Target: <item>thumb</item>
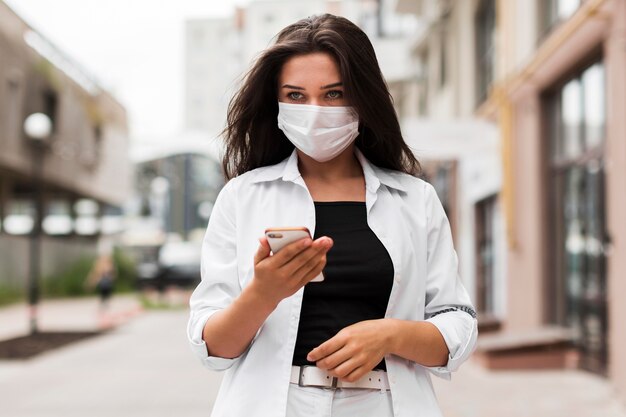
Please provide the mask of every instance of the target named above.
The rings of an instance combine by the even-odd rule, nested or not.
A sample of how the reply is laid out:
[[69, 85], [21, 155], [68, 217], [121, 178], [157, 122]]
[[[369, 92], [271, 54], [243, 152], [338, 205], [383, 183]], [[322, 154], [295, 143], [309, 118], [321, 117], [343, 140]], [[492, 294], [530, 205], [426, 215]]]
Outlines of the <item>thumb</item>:
[[254, 257], [254, 263], [255, 265], [261, 261], [269, 256], [271, 250], [266, 238], [264, 237], [260, 237], [262, 238], [259, 238], [260, 245]]

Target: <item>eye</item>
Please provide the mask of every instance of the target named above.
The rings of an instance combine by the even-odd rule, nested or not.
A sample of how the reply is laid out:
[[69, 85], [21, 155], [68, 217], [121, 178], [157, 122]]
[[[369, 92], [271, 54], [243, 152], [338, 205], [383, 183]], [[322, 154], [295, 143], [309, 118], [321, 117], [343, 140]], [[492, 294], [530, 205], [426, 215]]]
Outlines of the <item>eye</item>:
[[295, 101], [300, 100], [304, 97], [301, 92], [291, 92], [287, 93], [287, 95], [288, 98]]
[[333, 99], [331, 100], [339, 99], [343, 97], [343, 92], [340, 90], [332, 90], [327, 93], [328, 98]]

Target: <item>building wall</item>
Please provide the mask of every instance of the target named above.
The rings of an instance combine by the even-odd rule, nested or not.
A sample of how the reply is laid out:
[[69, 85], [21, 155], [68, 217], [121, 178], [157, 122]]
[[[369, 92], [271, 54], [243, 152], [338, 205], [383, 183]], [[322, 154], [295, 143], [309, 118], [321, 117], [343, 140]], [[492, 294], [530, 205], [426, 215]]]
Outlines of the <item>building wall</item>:
[[[459, 256], [460, 270], [464, 283], [473, 299], [477, 300], [477, 265], [476, 212], [476, 206], [480, 201], [499, 193], [502, 181], [499, 155], [497, 151], [497, 141], [493, 140], [490, 145], [476, 151], [471, 155], [461, 159], [459, 163], [458, 182], [458, 229], [457, 238], [455, 242]], [[494, 307], [493, 313], [496, 318], [501, 320], [506, 317], [506, 283], [504, 278], [506, 274], [506, 245], [503, 227], [503, 220], [497, 202], [493, 220], [494, 234], [493, 248], [495, 252], [493, 293]]]
[[605, 60], [607, 67], [608, 115], [609, 125], [607, 131], [607, 214], [608, 226], [612, 242], [608, 264], [609, 283], [608, 281], [609, 323], [610, 375], [615, 382], [622, 397], [626, 402], [626, 357], [622, 354], [626, 349], [626, 330], [624, 330], [623, 320], [626, 316], [626, 305], [623, 301], [623, 294], [626, 294], [626, 244], [626, 219], [624, 215], [626, 204], [626, 193], [624, 187], [624, 179], [626, 175], [626, 142], [624, 138], [626, 130], [626, 1], [614, 1], [610, 10], [612, 18], [611, 25], [606, 34], [607, 38], [604, 43]]
[[507, 316], [503, 327], [507, 331], [527, 330], [541, 326], [544, 312], [543, 305], [544, 298], [542, 284], [544, 279], [543, 260], [545, 236], [546, 231], [543, 227], [542, 192], [543, 173], [541, 156], [542, 146], [540, 134], [539, 105], [536, 91], [530, 90], [526, 96], [520, 98], [515, 107], [515, 121], [513, 129], [514, 180], [515, 200], [515, 216], [514, 229], [516, 247], [507, 254], [508, 264], [508, 273]]
[[238, 9], [234, 17], [215, 19], [199, 19], [189, 20], [186, 25], [185, 88], [185, 124], [188, 129], [201, 130], [215, 136], [224, 128], [228, 102], [238, 87], [242, 77], [262, 51], [271, 45], [276, 35], [286, 26], [311, 15], [331, 13], [345, 17], [361, 27], [368, 35], [373, 44], [384, 75], [391, 89], [399, 114], [411, 114], [413, 106], [404, 104], [415, 100], [416, 78], [415, 72], [411, 65], [408, 32], [415, 28], [415, 17], [397, 15], [393, 10], [394, 2], [390, 0], [381, 0], [382, 13], [377, 13], [377, 0], [302, 0], [295, 2], [288, 0], [254, 0], [244, 8]]
[[234, 17], [226, 18], [196, 19], [187, 21], [185, 29], [185, 128], [192, 130], [199, 130], [217, 134], [225, 126], [225, 111], [231, 94], [236, 84], [238, 75], [242, 72], [241, 59], [240, 29]]
[[[450, 222], [456, 225], [455, 247], [459, 256], [459, 272], [473, 299], [477, 299], [478, 271], [476, 221], [476, 205], [482, 200], [500, 192], [501, 180], [500, 145], [495, 126], [477, 120], [474, 116], [477, 92], [476, 85], [477, 68], [476, 45], [476, 15], [479, 0], [455, 1], [432, 0], [416, 2], [399, 0], [398, 10], [407, 10], [418, 15], [421, 23], [413, 37], [413, 63], [419, 79], [417, 90], [421, 97], [411, 103], [414, 110], [404, 110], [403, 114], [409, 119], [417, 113], [426, 121], [439, 125], [430, 132], [413, 132], [409, 123], [404, 123], [405, 139], [426, 135], [421, 144], [429, 149], [438, 149], [432, 156], [448, 151], [448, 158], [456, 161], [457, 167], [455, 205]], [[494, 301], [494, 314], [496, 319], [506, 318], [507, 298], [505, 277], [507, 264], [504, 227], [499, 203], [496, 203], [492, 221], [494, 233], [493, 245], [496, 255], [493, 266], [493, 286], [491, 290]], [[443, 138], [447, 138], [451, 142], [446, 145]]]
[[[541, 126], [542, 118], [541, 93], [561, 80], [567, 79], [573, 70], [580, 67], [583, 60], [601, 49], [606, 73], [606, 97], [607, 113], [604, 158], [606, 162], [606, 225], [610, 238], [610, 249], [607, 255], [608, 317], [608, 374], [626, 402], [626, 361], [622, 353], [626, 347], [626, 332], [622, 322], [626, 314], [626, 308], [620, 297], [626, 292], [626, 262], [622, 254], [626, 252], [626, 222], [623, 215], [626, 199], [623, 182], [626, 172], [626, 146], [624, 140], [626, 129], [626, 12], [626, 3], [619, 0], [586, 0], [577, 11], [547, 34], [542, 33], [535, 2], [499, 2], [504, 9], [499, 12], [500, 42], [513, 40], [516, 51], [508, 51], [501, 60], [500, 81], [513, 108], [512, 156], [513, 160], [514, 219], [513, 240], [515, 245], [509, 248], [508, 310], [506, 329], [512, 332], [546, 325], [546, 311], [551, 301], [545, 297], [545, 283], [554, 278], [546, 266], [550, 263], [547, 231], [549, 207], [545, 188], [548, 175], [546, 171], [547, 137]], [[498, 106], [493, 106], [490, 113], [488, 103], [484, 108], [488, 117], [498, 117]], [[492, 104], [497, 103], [492, 96]]]
[[[6, 4], [0, 3], [0, 114], [0, 169], [5, 169], [28, 178], [32, 170], [32, 154], [22, 129], [24, 119], [31, 113], [46, 110], [45, 94], [53, 94], [57, 103], [54, 118], [54, 130], [46, 152], [43, 167], [43, 176], [49, 185], [67, 190], [111, 204], [121, 204], [130, 192], [131, 170], [127, 155], [128, 130], [125, 110], [115, 99], [94, 85], [92, 91], [81, 85], [60, 68], [36, 51], [31, 44], [44, 48], [68, 66], [72, 65], [70, 60], [34, 32], [11, 11]], [[27, 39], [34, 43], [28, 44]]]
[[[81, 258], [95, 258], [97, 254], [97, 244], [89, 237], [61, 239], [43, 236], [41, 244], [40, 272], [42, 281], [52, 276], [63, 272], [72, 267], [72, 262]], [[29, 239], [21, 236], [12, 236], [4, 234], [0, 236], [0, 281], [1, 285], [24, 290], [26, 286], [26, 278], [29, 274], [30, 260]]]
[[[120, 206], [130, 194], [131, 182], [131, 165], [128, 159], [128, 132], [126, 112], [122, 105], [97, 85], [91, 76], [69, 57], [33, 30], [12, 11], [4, 2], [0, 2], [0, 253], [0, 282], [19, 288], [26, 280], [29, 262], [29, 235], [8, 235], [5, 221], [10, 214], [26, 214], [11, 212], [14, 202], [24, 200], [32, 203], [37, 192], [34, 170], [37, 164], [32, 148], [23, 131], [23, 123], [27, 116], [36, 112], [45, 112], [53, 120], [53, 131], [45, 146], [41, 165], [44, 211], [49, 209], [45, 202], [56, 199], [61, 200], [70, 208], [65, 218], [71, 221], [75, 215], [73, 204], [80, 199], [92, 199], [99, 203], [100, 210], [110, 206]], [[77, 258], [96, 253], [98, 233], [80, 237], [73, 230], [62, 236], [42, 236], [41, 271], [43, 277], [61, 272]]]
[[[478, 0], [470, 0], [461, 2], [429, 1], [423, 3], [422, 17], [425, 24], [431, 26], [421, 37], [414, 54], [425, 64], [423, 76], [426, 84], [427, 108], [425, 115], [435, 119], [466, 118], [472, 116], [476, 106], [475, 91], [476, 70], [475, 65], [475, 16]], [[442, 82], [442, 73], [445, 73], [446, 82]], [[441, 70], [443, 64], [446, 70]]]
[[[548, 310], [554, 301], [547, 297], [547, 283], [555, 279], [550, 269], [551, 235], [550, 213], [553, 209], [547, 187], [549, 176], [547, 163], [549, 146], [545, 122], [543, 94], [570, 77], [574, 70], [581, 69], [582, 62], [601, 49], [605, 68], [607, 111], [604, 158], [606, 162], [606, 219], [610, 242], [607, 258], [609, 375], [626, 401], [626, 360], [621, 353], [626, 347], [626, 331], [621, 323], [626, 315], [626, 307], [620, 298], [626, 291], [626, 260], [621, 254], [626, 253], [626, 221], [623, 215], [626, 199], [623, 183], [626, 171], [626, 47], [626, 2], [619, 0], [584, 0], [577, 10], [547, 31], [542, 13], [546, 2], [496, 0], [496, 37], [495, 82], [486, 101], [473, 111], [468, 98], [476, 92], [471, 90], [477, 79], [469, 75], [468, 66], [476, 67], [470, 47], [462, 42], [474, 38], [469, 18], [474, 18], [478, 2], [452, 2], [448, 22], [458, 27], [448, 29], [457, 41], [457, 58], [452, 57], [450, 65], [459, 69], [457, 75], [460, 81], [452, 82], [453, 94], [438, 85], [439, 60], [441, 31], [437, 27], [444, 1], [421, 1], [416, 8], [411, 1], [398, 0], [399, 7], [418, 14], [430, 24], [429, 31], [419, 37], [415, 54], [423, 59], [426, 70], [427, 95], [425, 116], [436, 118], [471, 111], [479, 117], [500, 123], [504, 150], [511, 146], [505, 155], [505, 191], [502, 201], [508, 216], [510, 245], [506, 248], [507, 280], [498, 290], [505, 293], [503, 323], [505, 332], [522, 333], [548, 324]], [[461, 238], [461, 248], [469, 247], [468, 240]], [[459, 223], [462, 230], [467, 220], [467, 213]], [[448, 101], [453, 96], [457, 109]], [[468, 267], [471, 261], [461, 260]]]

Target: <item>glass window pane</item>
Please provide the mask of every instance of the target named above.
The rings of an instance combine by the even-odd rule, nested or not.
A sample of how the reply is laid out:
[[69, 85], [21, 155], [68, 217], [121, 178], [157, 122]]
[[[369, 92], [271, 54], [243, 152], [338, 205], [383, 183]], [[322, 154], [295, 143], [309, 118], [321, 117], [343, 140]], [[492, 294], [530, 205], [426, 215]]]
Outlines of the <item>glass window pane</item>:
[[580, 168], [576, 167], [568, 170], [564, 199], [563, 227], [565, 234], [564, 238], [565, 248], [565, 285], [567, 297], [567, 324], [580, 336], [581, 326], [579, 310], [583, 287], [583, 279], [585, 268], [585, 252], [584, 211], [584, 171]]
[[558, 0], [558, 19], [565, 19], [572, 15], [578, 8], [580, 4], [580, 0]]
[[582, 136], [581, 132], [582, 116], [582, 92], [580, 80], [576, 79], [566, 84], [561, 94], [561, 107], [562, 111], [561, 118], [561, 126], [562, 124], [561, 135], [562, 145], [561, 148], [566, 158], [572, 158], [581, 154], [582, 150]]
[[35, 208], [33, 200], [21, 199], [16, 199], [11, 201], [7, 205], [7, 214], [4, 220], [4, 231], [10, 234], [18, 235], [22, 235], [31, 233], [34, 227], [35, 221]]
[[65, 235], [71, 233], [73, 228], [73, 221], [71, 217], [70, 204], [68, 200], [52, 200], [47, 203], [47, 211], [42, 223], [42, 227], [45, 233], [51, 235]]
[[564, 155], [561, 130], [561, 104], [558, 97], [551, 97], [546, 103], [547, 109], [548, 127], [548, 132], [550, 140], [550, 152], [552, 161], [557, 161]]
[[605, 101], [604, 68], [602, 63], [598, 63], [587, 69], [583, 74], [582, 79], [584, 99], [584, 108], [585, 144], [587, 149], [592, 148], [602, 143], [604, 136], [604, 131], [606, 115]]
[[75, 212], [79, 215], [96, 215], [99, 210], [98, 204], [96, 201], [89, 199], [80, 199], [74, 204], [74, 208]]
[[96, 217], [90, 216], [80, 216], [75, 219], [74, 225], [76, 233], [80, 235], [93, 235], [99, 232], [100, 228], [100, 221]]

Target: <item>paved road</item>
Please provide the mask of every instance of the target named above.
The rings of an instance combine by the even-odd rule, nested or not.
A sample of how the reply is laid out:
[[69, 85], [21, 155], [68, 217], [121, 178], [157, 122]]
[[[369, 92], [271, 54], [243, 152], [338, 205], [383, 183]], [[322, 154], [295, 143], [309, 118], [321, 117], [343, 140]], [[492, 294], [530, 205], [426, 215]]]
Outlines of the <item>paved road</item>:
[[4, 417], [110, 417], [114, 416], [155, 417], [208, 416], [221, 378], [202, 367], [192, 354], [187, 344], [184, 332], [187, 316], [185, 311], [158, 311], [145, 313], [108, 334], [84, 341], [25, 362], [0, 362], [0, 415]]
[[[149, 310], [136, 316], [129, 322], [102, 336], [80, 342], [27, 361], [19, 362], [0, 361], [0, 417], [101, 417], [123, 417], [208, 416], [220, 382], [220, 376], [203, 368], [188, 348], [184, 332], [187, 316], [186, 310], [153, 311]], [[626, 417], [623, 406], [617, 401], [611, 385], [604, 379], [581, 371], [489, 372], [469, 362], [453, 375], [452, 382], [432, 378], [445, 417]], [[11, 315], [8, 309], [0, 310], [0, 328]], [[80, 310], [77, 303], [71, 305], [72, 318]], [[57, 304], [59, 320], [62, 305]], [[120, 305], [131, 302], [120, 300]]]

